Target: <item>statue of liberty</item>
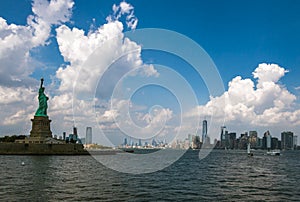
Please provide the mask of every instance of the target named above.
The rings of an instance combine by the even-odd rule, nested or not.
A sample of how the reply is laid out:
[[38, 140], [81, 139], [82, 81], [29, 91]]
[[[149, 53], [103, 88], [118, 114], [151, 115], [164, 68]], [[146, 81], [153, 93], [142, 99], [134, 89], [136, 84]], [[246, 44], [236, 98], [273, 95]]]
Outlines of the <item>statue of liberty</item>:
[[49, 98], [44, 94], [45, 87], [44, 89], [43, 84], [44, 79], [42, 78], [41, 77], [41, 82], [39, 90], [38, 101], [39, 99], [39, 106], [35, 114], [35, 116], [39, 116], [48, 117], [47, 114], [47, 109], [48, 107], [47, 102]]

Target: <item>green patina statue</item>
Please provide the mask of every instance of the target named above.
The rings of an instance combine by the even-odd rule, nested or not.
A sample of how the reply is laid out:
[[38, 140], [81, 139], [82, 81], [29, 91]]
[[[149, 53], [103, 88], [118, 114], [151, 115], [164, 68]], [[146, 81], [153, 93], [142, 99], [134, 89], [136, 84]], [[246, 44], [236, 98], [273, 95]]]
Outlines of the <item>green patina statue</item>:
[[39, 94], [38, 98], [39, 102], [39, 106], [35, 114], [35, 116], [39, 116], [48, 117], [47, 114], [47, 107], [48, 109], [47, 102], [49, 98], [44, 94], [45, 87], [44, 89], [43, 84], [44, 79], [42, 77], [41, 79], [41, 84], [39, 90]]

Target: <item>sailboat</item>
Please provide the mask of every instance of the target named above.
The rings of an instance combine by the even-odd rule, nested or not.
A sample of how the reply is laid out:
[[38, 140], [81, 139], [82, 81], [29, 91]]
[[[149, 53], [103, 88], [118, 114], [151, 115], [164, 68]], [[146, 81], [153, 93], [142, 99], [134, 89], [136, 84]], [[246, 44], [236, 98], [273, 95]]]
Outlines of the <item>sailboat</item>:
[[247, 152], [248, 156], [253, 156], [253, 153], [251, 152], [250, 143], [248, 143], [247, 148]]

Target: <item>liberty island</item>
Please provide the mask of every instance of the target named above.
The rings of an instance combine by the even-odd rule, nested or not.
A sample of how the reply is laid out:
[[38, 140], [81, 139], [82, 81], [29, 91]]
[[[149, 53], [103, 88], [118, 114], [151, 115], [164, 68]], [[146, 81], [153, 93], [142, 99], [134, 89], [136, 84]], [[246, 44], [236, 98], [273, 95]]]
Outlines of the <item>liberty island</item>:
[[68, 154], [72, 155], [76, 154], [89, 154], [84, 148], [82, 144], [75, 141], [67, 143], [65, 140], [58, 139], [52, 137], [52, 133], [50, 127], [51, 120], [49, 118], [47, 114], [48, 105], [47, 102], [49, 99], [45, 93], [45, 88], [43, 85], [44, 80], [42, 77], [41, 80], [38, 97], [39, 105], [36, 111], [33, 119], [31, 119], [32, 123], [32, 128], [29, 137], [26, 136], [24, 139], [16, 139], [15, 142], [0, 142], [0, 154], [13, 154], [20, 155], [24, 154], [39, 155], [63, 155]]

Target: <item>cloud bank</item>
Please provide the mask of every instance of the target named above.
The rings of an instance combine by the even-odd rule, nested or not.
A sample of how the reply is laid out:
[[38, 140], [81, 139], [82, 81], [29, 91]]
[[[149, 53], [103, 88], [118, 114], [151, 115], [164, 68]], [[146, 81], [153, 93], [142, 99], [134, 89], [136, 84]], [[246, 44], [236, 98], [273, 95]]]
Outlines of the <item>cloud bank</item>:
[[[125, 27], [130, 30], [135, 29], [138, 21], [134, 14], [134, 7], [126, 2], [122, 2], [118, 5], [112, 5], [113, 14], [107, 17], [107, 22], [95, 29], [91, 30], [87, 33], [83, 30], [75, 27], [71, 28], [66, 25], [62, 25], [56, 28], [56, 36], [60, 52], [65, 61], [68, 62], [68, 66], [62, 65], [56, 72], [56, 77], [60, 82], [58, 90], [58, 94], [54, 96], [52, 101], [55, 111], [52, 111], [52, 116], [61, 118], [59, 122], [64, 124], [59, 128], [71, 128], [73, 124], [78, 127], [81, 134], [84, 134], [84, 130], [86, 126], [98, 127], [104, 130], [116, 129], [116, 124], [109, 121], [113, 118], [109, 116], [117, 111], [109, 109], [110, 98], [113, 88], [123, 75], [133, 69], [138, 69], [139, 75], [145, 77], [158, 76], [157, 72], [152, 65], [148, 65], [144, 64], [141, 58], [141, 46], [134, 42], [124, 36]], [[105, 106], [97, 116], [95, 118], [95, 106]], [[121, 104], [124, 100], [117, 100]], [[64, 114], [63, 118], [59, 114]], [[98, 87], [100, 81], [101, 87]], [[96, 129], [93, 130], [97, 133]]]
[[[279, 81], [288, 71], [276, 64], [270, 64], [262, 63], [253, 71], [252, 75], [256, 82], [249, 78], [244, 79], [240, 76], [233, 78], [228, 84], [228, 89], [221, 97], [212, 97], [206, 105], [198, 106], [196, 110], [201, 113], [203, 117], [213, 117], [218, 120], [219, 126], [211, 126], [211, 135], [218, 138], [220, 133], [219, 128], [223, 123], [231, 128], [232, 131], [245, 132], [242, 130], [258, 130], [262, 133], [266, 130], [274, 129], [272, 134], [278, 137], [283, 130], [289, 130], [299, 131], [300, 117], [300, 111], [297, 107], [296, 102], [296, 96], [289, 92], [286, 87], [279, 82]], [[187, 116], [192, 116], [194, 115], [191, 111]]]

